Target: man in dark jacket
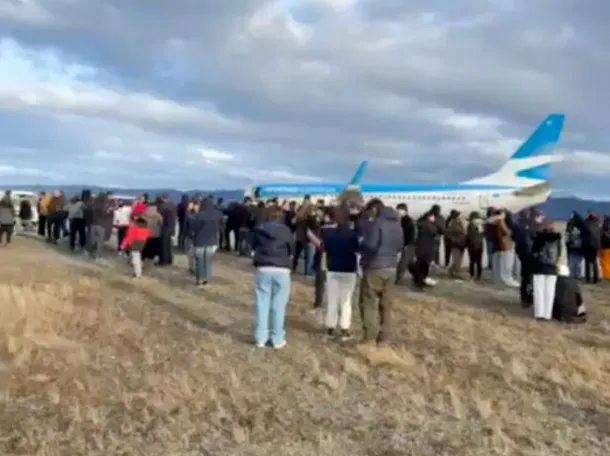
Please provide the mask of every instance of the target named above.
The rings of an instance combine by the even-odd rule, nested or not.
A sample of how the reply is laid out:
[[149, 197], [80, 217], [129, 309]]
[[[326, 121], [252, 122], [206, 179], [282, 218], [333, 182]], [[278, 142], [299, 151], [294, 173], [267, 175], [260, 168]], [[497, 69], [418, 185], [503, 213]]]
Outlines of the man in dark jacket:
[[449, 261], [445, 263], [449, 270], [450, 277], [457, 279], [462, 279], [461, 270], [463, 259], [463, 254], [466, 247], [467, 234], [464, 216], [458, 211], [455, 209], [446, 226], [444, 237], [445, 243], [447, 243], [451, 246]]
[[469, 271], [471, 279], [476, 280], [480, 280], [482, 273], [482, 263], [484, 248], [484, 222], [477, 211], [474, 211], [469, 214], [468, 220], [469, 218], [466, 234], [466, 247], [469, 258]]
[[89, 252], [92, 259], [96, 259], [101, 255], [103, 246], [107, 236], [107, 232], [112, 231], [113, 217], [113, 209], [107, 193], [102, 192], [96, 198], [91, 198], [87, 204], [86, 217], [90, 217], [87, 238], [89, 245]]
[[431, 264], [434, 260], [436, 254], [437, 242], [439, 235], [439, 226], [434, 213], [430, 211], [421, 218], [418, 222], [417, 232], [418, 232], [415, 244], [415, 253], [416, 261], [411, 263], [410, 268], [413, 279], [414, 286], [419, 289], [425, 287]]
[[520, 274], [520, 298], [522, 307], [526, 308], [531, 306], [533, 302], [533, 289], [532, 280], [533, 274], [532, 270], [533, 266], [532, 249], [534, 240], [538, 233], [543, 229], [544, 215], [539, 210], [534, 210], [529, 213], [524, 213], [514, 227], [512, 232], [516, 232], [515, 239], [515, 252], [519, 259], [521, 265]]
[[177, 220], [177, 212], [176, 207], [170, 200], [168, 194], [163, 194], [160, 199], [159, 212], [162, 218], [162, 224], [160, 240], [160, 249], [158, 266], [168, 266], [173, 264], [173, 242], [172, 240], [175, 233]]
[[435, 223], [437, 227], [437, 235], [435, 239], [435, 254], [433, 262], [440, 267], [440, 251], [441, 241], [445, 233], [447, 222], [445, 218], [442, 214], [441, 205], [435, 204], [431, 207], [430, 212], [434, 215]]
[[582, 245], [582, 249], [585, 265], [585, 282], [595, 284], [599, 282], [599, 273], [598, 258], [601, 241], [601, 224], [597, 215], [590, 212], [585, 220], [577, 213], [573, 213], [573, 219], [574, 223], [581, 233]]
[[361, 265], [363, 274], [361, 286], [360, 307], [364, 330], [364, 343], [368, 344], [375, 343], [379, 344], [387, 341], [390, 336], [396, 262], [403, 245], [403, 236], [398, 213], [390, 207], [385, 207], [379, 202], [378, 214], [364, 230], [360, 246], [362, 254]]
[[398, 284], [402, 281], [404, 275], [412, 261], [414, 256], [416, 228], [413, 220], [408, 213], [408, 208], [406, 204], [402, 203], [397, 206], [397, 211], [401, 217], [400, 220], [403, 237], [403, 247], [398, 265], [396, 269], [396, 276], [395, 283]]
[[195, 273], [196, 285], [203, 286], [210, 282], [212, 275], [212, 259], [218, 245], [219, 228], [222, 222], [223, 213], [216, 208], [213, 199], [207, 198], [203, 203], [200, 212], [191, 220], [189, 220], [190, 237], [193, 245], [195, 262]]
[[187, 211], [189, 203], [189, 195], [183, 195], [179, 204], [177, 205], [176, 212], [178, 223], [178, 248], [185, 251], [185, 239], [186, 235], [185, 230], [185, 226]]
[[488, 221], [497, 213], [497, 209], [493, 207], [489, 207], [486, 211], [486, 215], [487, 221], [485, 224], [485, 247], [487, 263], [487, 268], [492, 271], [494, 260], [494, 255], [496, 252], [495, 247], [496, 241], [495, 243], [496, 233], [497, 230], [495, 225]]
[[444, 249], [444, 253], [443, 257], [444, 263], [442, 264], [446, 267], [449, 267], [451, 263], [452, 255], [453, 244], [451, 236], [447, 234], [453, 221], [458, 215], [458, 210], [452, 209], [444, 224], [445, 232], [443, 239]]
[[249, 249], [250, 220], [251, 216], [249, 207], [253, 204], [251, 198], [245, 198], [243, 203], [233, 203], [227, 210], [227, 221], [225, 227], [225, 247], [227, 251], [230, 251], [230, 236], [233, 232], [234, 244], [235, 250], [243, 256]]
[[576, 225], [573, 214], [572, 213], [566, 224], [565, 237], [565, 241], [568, 259], [568, 266], [570, 270], [570, 276], [576, 279], [582, 279], [583, 253], [582, 233]]

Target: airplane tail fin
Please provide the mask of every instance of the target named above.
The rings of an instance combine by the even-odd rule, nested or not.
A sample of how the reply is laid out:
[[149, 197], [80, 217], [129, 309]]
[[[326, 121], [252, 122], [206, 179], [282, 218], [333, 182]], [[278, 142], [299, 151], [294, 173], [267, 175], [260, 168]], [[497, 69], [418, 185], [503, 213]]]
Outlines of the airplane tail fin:
[[560, 138], [565, 121], [565, 114], [550, 114], [537, 128], [528, 139], [524, 142], [504, 165], [498, 171], [486, 176], [468, 181], [462, 184], [481, 185], [502, 185], [523, 188], [539, 185], [550, 180], [551, 163], [559, 161], [558, 157], [554, 155], [555, 148]]
[[368, 166], [368, 162], [367, 161], [363, 161], [359, 166], [356, 171], [351, 180], [349, 181], [347, 186], [348, 188], [353, 187], [358, 187], [361, 181], [363, 176], [366, 171]]
[[359, 189], [362, 178], [367, 169], [368, 165], [368, 161], [363, 161], [359, 166], [356, 171], [352, 178], [348, 183], [341, 193], [337, 198], [336, 202], [355, 201], [362, 198], [362, 196]]

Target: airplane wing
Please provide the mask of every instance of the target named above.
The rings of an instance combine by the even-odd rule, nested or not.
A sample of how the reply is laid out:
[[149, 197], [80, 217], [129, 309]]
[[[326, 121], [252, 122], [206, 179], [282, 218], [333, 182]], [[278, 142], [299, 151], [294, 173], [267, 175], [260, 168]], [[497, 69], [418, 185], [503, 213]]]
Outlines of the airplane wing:
[[533, 196], [550, 191], [552, 187], [549, 181], [547, 181], [536, 185], [519, 189], [514, 191], [513, 194], [516, 196]]

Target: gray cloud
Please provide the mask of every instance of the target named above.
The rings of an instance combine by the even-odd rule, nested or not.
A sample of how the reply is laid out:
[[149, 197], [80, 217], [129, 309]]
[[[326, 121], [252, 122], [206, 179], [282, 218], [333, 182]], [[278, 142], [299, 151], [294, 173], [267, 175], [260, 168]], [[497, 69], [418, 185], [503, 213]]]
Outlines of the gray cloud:
[[[608, 112], [605, 83], [610, 73], [609, 37], [604, 19], [608, 6], [591, 7], [571, 0], [494, 2], [469, 0], [455, 4], [385, 0], [345, 2], [267, 2], [263, 0], [234, 0], [223, 2], [180, 0], [139, 3], [112, 1], [65, 2], [48, 0], [37, 10], [30, 6], [0, 7], [0, 26], [5, 35], [31, 50], [57, 52], [64, 62], [80, 63], [96, 69], [94, 75], [80, 76], [82, 82], [101, 91], [86, 96], [83, 88], [75, 88], [70, 103], [56, 95], [39, 95], [38, 105], [29, 107], [5, 94], [2, 125], [29, 125], [37, 140], [17, 132], [0, 142], [0, 163], [15, 165], [21, 159], [30, 166], [28, 155], [17, 158], [19, 148], [42, 151], [38, 161], [62, 179], [76, 177], [57, 168], [58, 156], [82, 170], [78, 177], [97, 179], [101, 150], [109, 163], [121, 155], [133, 154], [141, 159], [135, 179], [204, 186], [229, 183], [242, 186], [248, 177], [271, 179], [261, 171], [270, 166], [305, 176], [346, 179], [360, 159], [373, 158], [369, 180], [400, 181], [455, 181], [490, 171], [506, 157], [506, 140], [523, 139], [549, 111], [565, 111], [569, 118], [562, 146], [571, 156], [557, 169], [558, 186], [582, 190], [580, 174], [588, 173], [588, 183], [600, 178], [599, 168], [610, 169], [605, 123]], [[239, 157], [237, 162], [208, 163], [195, 151], [199, 148], [215, 149]], [[467, 116], [473, 128], [459, 128], [461, 116]], [[582, 156], [596, 161], [595, 170], [583, 164]], [[121, 143], [106, 144], [108, 135], [123, 138]], [[58, 116], [77, 116], [58, 125]], [[131, 177], [115, 174], [121, 184]], [[150, 159], [148, 149], [164, 159]], [[111, 165], [104, 179], [113, 177]], [[239, 166], [251, 171], [238, 173]]]

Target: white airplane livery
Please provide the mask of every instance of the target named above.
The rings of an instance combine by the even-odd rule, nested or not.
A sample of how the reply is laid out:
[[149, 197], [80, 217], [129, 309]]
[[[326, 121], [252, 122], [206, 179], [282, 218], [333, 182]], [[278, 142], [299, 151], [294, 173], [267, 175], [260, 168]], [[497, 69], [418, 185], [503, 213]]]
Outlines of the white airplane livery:
[[483, 212], [490, 207], [506, 208], [514, 212], [543, 203], [551, 196], [550, 173], [552, 163], [559, 160], [554, 153], [562, 132], [565, 120], [565, 114], [550, 114], [499, 170], [486, 176], [469, 180], [458, 184], [440, 185], [402, 185], [380, 184], [359, 184], [368, 164], [363, 162], [350, 182], [346, 184], [272, 184], [255, 187], [253, 192], [246, 191], [247, 195], [262, 199], [273, 198], [292, 200], [299, 200], [308, 195], [315, 200], [322, 199], [328, 203], [335, 201], [340, 194], [348, 189], [359, 189], [365, 200], [376, 198], [382, 200], [386, 205], [395, 206], [400, 203], [407, 203], [411, 216], [418, 216], [428, 211], [433, 204], [439, 204], [445, 214], [454, 209], [466, 215], [473, 211]]

